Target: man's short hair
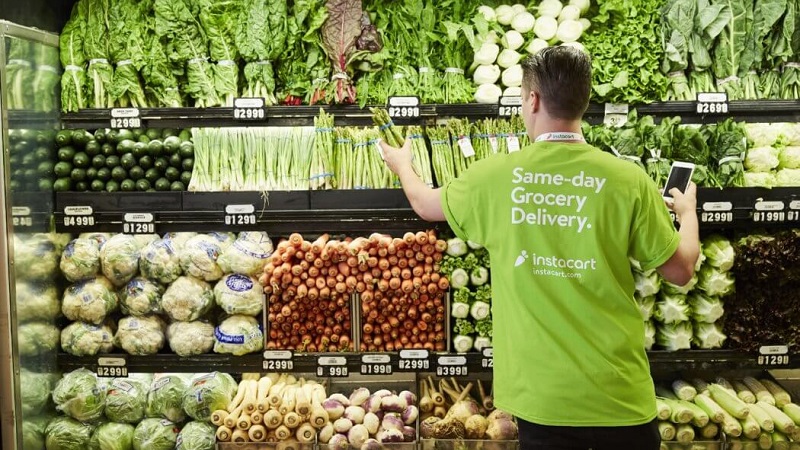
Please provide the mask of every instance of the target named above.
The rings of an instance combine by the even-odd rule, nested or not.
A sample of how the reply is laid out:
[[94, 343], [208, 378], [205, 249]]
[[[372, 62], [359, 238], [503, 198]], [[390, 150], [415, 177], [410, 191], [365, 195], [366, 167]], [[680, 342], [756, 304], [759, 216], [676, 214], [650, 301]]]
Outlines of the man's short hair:
[[523, 78], [522, 87], [525, 92], [533, 91], [537, 93], [549, 114], [553, 119], [572, 120], [580, 119], [588, 107], [591, 90], [592, 70], [590, 57], [585, 51], [569, 46], [557, 46], [545, 48], [536, 53], [525, 58], [521, 64], [523, 69]]

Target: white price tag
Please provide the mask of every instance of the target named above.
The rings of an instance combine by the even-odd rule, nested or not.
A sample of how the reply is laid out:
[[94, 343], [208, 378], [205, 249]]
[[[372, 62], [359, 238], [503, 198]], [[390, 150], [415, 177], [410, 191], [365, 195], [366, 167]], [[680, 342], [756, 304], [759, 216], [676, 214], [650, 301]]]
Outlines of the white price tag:
[[471, 142], [471, 139], [467, 136], [463, 136], [458, 139], [458, 144], [461, 150], [464, 157], [467, 158], [475, 156], [475, 152]]
[[604, 109], [604, 118], [603, 123], [608, 126], [619, 127], [627, 123], [629, 108], [628, 104], [618, 104], [606, 103]]
[[141, 124], [140, 111], [136, 108], [113, 108], [111, 111], [111, 115], [110, 128], [140, 128]]
[[511, 153], [516, 152], [520, 150], [520, 144], [519, 140], [517, 136], [513, 134], [511, 134], [506, 138], [507, 140], [507, 144], [508, 152]]

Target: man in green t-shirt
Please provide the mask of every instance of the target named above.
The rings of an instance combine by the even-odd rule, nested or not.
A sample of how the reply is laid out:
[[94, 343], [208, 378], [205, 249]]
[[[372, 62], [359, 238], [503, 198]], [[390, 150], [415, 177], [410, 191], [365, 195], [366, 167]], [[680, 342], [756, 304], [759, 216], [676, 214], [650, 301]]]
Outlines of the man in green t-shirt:
[[438, 190], [427, 187], [412, 170], [410, 143], [398, 150], [381, 143], [385, 162], [398, 176], [413, 208], [422, 218], [431, 221], [446, 220], [458, 237], [484, 245], [491, 257], [493, 300], [494, 395], [497, 407], [518, 417], [522, 449], [618, 449], [655, 450], [659, 448], [654, 388], [644, 347], [644, 325], [633, 297], [634, 285], [629, 258], [639, 261], [643, 270], [656, 269], [669, 281], [682, 286], [691, 279], [700, 250], [694, 184], [683, 193], [672, 189], [672, 208], [681, 226], [676, 232], [659, 189], [641, 168], [586, 144], [580, 132], [591, 89], [591, 62], [587, 54], [566, 45], [546, 49], [523, 61], [522, 114], [532, 144], [523, 150], [478, 161], [459, 177]]

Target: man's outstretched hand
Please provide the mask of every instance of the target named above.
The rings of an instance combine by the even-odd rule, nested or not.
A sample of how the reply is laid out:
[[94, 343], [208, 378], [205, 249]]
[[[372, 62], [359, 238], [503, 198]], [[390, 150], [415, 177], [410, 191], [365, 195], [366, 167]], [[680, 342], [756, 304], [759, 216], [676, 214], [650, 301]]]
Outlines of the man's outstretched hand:
[[382, 140], [379, 142], [382, 152], [382, 156], [386, 164], [392, 172], [399, 176], [403, 171], [412, 170], [412, 150], [411, 141], [407, 139], [402, 147], [398, 149], [389, 145]]

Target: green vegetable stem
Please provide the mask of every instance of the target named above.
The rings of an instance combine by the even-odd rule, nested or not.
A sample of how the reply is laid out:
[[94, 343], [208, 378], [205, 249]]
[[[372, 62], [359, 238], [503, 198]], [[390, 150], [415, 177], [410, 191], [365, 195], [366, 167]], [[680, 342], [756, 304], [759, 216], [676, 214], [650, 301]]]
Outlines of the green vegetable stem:
[[403, 146], [404, 140], [402, 134], [393, 123], [386, 110], [382, 108], [370, 108], [374, 124], [378, 127], [382, 137], [391, 147], [399, 148]]

